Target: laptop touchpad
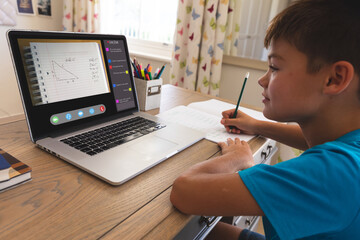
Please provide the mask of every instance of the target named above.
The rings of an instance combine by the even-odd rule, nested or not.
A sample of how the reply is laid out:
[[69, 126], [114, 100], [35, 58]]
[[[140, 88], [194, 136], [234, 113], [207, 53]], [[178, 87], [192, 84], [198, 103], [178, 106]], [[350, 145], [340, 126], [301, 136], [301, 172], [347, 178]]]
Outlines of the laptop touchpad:
[[129, 147], [140, 153], [148, 155], [151, 155], [163, 153], [173, 148], [178, 144], [175, 143], [156, 136], [152, 136], [151, 139], [144, 139], [141, 141], [130, 146]]

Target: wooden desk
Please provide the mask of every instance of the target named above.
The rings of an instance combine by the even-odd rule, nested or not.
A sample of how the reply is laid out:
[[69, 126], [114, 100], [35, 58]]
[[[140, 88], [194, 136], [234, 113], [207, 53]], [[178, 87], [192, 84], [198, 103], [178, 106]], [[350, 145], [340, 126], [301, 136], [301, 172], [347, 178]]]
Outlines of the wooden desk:
[[[32, 167], [32, 181], [0, 194], [0, 239], [141, 239], [171, 239], [182, 229], [192, 216], [182, 214], [173, 207], [169, 200], [172, 183], [177, 176], [192, 165], [205, 160], [219, 153], [219, 147], [215, 143], [205, 140], [201, 141], [124, 184], [120, 186], [112, 186], [85, 172], [53, 156], [36, 147], [30, 140], [25, 120], [0, 125], [0, 147], [22, 161]], [[165, 84], [162, 89], [162, 96], [160, 113], [178, 105], [186, 105], [192, 102], [207, 100], [212, 97]], [[266, 140], [262, 138], [257, 138], [249, 141], [253, 151], [257, 150]], [[157, 114], [159, 109], [148, 112], [152, 114]]]

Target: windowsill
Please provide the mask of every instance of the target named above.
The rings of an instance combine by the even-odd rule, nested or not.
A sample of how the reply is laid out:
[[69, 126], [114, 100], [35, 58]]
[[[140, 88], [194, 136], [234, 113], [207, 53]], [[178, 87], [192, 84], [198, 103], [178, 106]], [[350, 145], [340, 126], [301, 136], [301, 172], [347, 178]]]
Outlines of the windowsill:
[[133, 39], [128, 39], [128, 45], [130, 54], [134, 56], [137, 56], [151, 59], [170, 63], [171, 59], [172, 52], [173, 46], [169, 44], [159, 43], [144, 41]]
[[172, 62], [171, 61], [171, 57], [157, 54], [151, 53], [149, 53], [145, 51], [135, 50], [131, 50], [130, 48], [130, 55], [145, 58], [160, 61], [168, 63]]
[[[140, 41], [132, 39], [129, 39], [128, 42], [130, 55], [164, 62], [169, 63], [171, 62], [172, 49], [172, 45], [168, 44], [154, 43], [147, 43], [144, 41]], [[234, 56], [224, 55], [223, 58], [223, 64], [233, 65], [234, 66], [248, 68], [258, 70], [267, 71], [268, 67], [268, 63], [264, 61]]]
[[244, 67], [253, 69], [267, 71], [268, 67], [268, 63], [264, 61], [252, 59], [245, 58], [234, 56], [224, 55], [223, 58], [223, 64], [227, 64], [236, 66], [240, 67]]

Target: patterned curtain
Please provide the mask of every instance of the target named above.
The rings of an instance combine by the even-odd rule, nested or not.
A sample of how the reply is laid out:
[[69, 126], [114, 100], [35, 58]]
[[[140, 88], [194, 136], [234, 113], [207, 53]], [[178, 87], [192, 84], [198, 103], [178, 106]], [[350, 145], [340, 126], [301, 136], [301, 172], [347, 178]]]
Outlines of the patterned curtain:
[[229, 0], [180, 0], [178, 8], [178, 16], [175, 37], [175, 45], [171, 65], [171, 83], [178, 86], [217, 96], [219, 95], [219, 87], [221, 72], [222, 58], [224, 50], [224, 42], [227, 28], [227, 24], [229, 13], [233, 11], [229, 6]]
[[63, 7], [64, 5], [63, 18], [63, 27], [64, 31], [77, 32], [81, 32], [98, 33], [100, 29], [99, 20], [99, 13], [100, 11], [99, 0], [64, 0]]
[[224, 54], [227, 55], [238, 56], [237, 49], [239, 39], [240, 27], [240, 19], [241, 1], [239, 0], [230, 0], [229, 4], [228, 17], [226, 30], [224, 48]]

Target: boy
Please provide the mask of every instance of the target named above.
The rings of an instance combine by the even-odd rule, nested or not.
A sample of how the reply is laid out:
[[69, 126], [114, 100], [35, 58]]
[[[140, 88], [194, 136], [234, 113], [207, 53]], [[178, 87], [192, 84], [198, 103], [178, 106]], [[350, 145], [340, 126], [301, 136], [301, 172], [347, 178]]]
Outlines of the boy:
[[[233, 132], [260, 134], [295, 147], [306, 150], [301, 156], [272, 166], [262, 164], [254, 166], [251, 152], [247, 143], [238, 139], [228, 139], [226, 143], [218, 143], [222, 150], [222, 155], [194, 166], [185, 172], [174, 182], [170, 201], [181, 211], [188, 214], [221, 216], [262, 215], [266, 239], [360, 239], [360, 45], [360, 7], [357, 0], [304, 0], [296, 2], [274, 18], [267, 31], [265, 45], [269, 51], [268, 60], [270, 69], [258, 82], [263, 88], [264, 114], [267, 118], [282, 122], [296, 122], [299, 126], [262, 122], [251, 118], [239, 112], [236, 119], [230, 119], [234, 110], [224, 112], [222, 122], [229, 132], [229, 126], [234, 126]], [[262, 239], [256, 234], [221, 222], [212, 232], [214, 239]]]

